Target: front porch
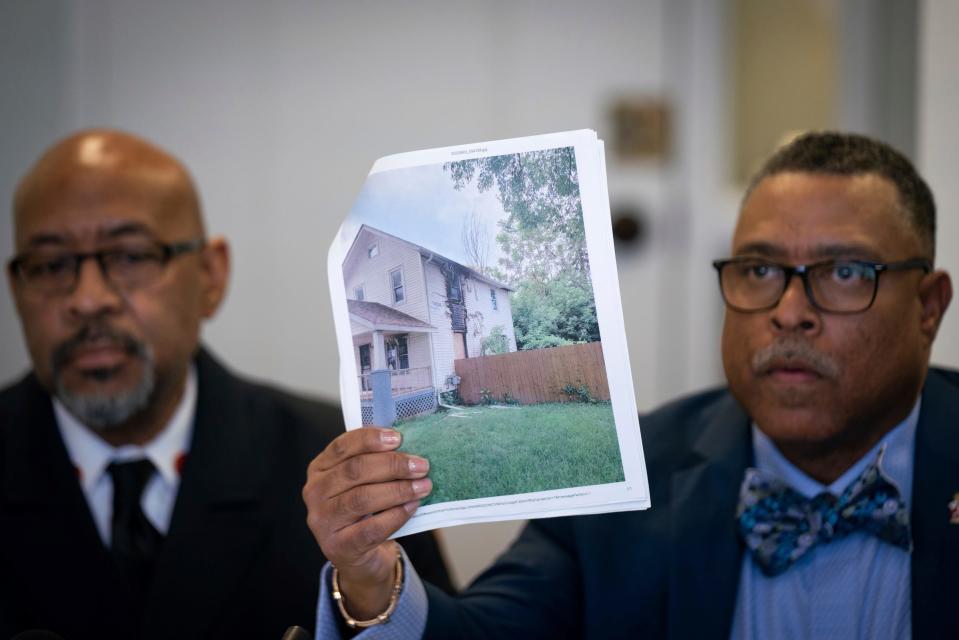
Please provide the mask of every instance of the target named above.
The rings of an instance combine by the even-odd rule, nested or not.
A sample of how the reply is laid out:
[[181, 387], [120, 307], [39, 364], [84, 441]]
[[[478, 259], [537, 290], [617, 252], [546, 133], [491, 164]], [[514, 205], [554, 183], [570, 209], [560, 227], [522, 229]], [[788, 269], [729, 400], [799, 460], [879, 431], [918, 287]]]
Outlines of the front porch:
[[[423, 321], [378, 303], [349, 300], [349, 305], [358, 376], [363, 424], [374, 424], [380, 415], [379, 422], [389, 422], [435, 411], [438, 406], [431, 363], [430, 334], [436, 329]], [[385, 397], [374, 400], [374, 388]], [[387, 385], [386, 374], [390, 377]]]

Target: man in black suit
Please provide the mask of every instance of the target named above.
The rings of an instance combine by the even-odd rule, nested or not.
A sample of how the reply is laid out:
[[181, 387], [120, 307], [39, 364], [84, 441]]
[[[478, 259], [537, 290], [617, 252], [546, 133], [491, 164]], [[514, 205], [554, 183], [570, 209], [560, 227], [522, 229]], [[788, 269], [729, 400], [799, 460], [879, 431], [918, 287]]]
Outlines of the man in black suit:
[[[8, 277], [33, 365], [31, 374], [0, 392], [0, 639], [30, 629], [46, 629], [70, 640], [89, 638], [279, 638], [291, 624], [312, 627], [322, 555], [311, 538], [300, 494], [309, 460], [343, 430], [339, 409], [237, 378], [199, 345], [200, 325], [216, 311], [226, 290], [229, 256], [225, 239], [206, 237], [196, 190], [186, 169], [168, 153], [135, 136], [112, 130], [88, 130], [66, 138], [45, 153], [19, 184], [13, 204], [16, 256], [9, 262]], [[450, 585], [433, 536], [408, 541], [441, 584]]]
[[[313, 461], [305, 493], [315, 537], [337, 569], [340, 600], [334, 605], [325, 581], [320, 603], [320, 632], [335, 636], [343, 609], [357, 619], [372, 619], [377, 638], [395, 637], [373, 617], [385, 610], [412, 637], [612, 638], [959, 638], [959, 428], [959, 372], [928, 367], [931, 347], [953, 292], [948, 274], [934, 269], [935, 208], [931, 192], [906, 158], [884, 144], [856, 135], [820, 133], [801, 137], [774, 155], [754, 180], [744, 198], [729, 259], [715, 262], [726, 307], [722, 352], [728, 387], [679, 400], [641, 419], [653, 506], [648, 511], [532, 521], [512, 548], [458, 598], [451, 598], [417, 580], [411, 567], [400, 598], [390, 598], [396, 550], [383, 539], [406, 521], [430, 486], [425, 465], [412, 470], [390, 440], [366, 429], [345, 434]], [[345, 473], [355, 455], [364, 455], [365, 476]]]

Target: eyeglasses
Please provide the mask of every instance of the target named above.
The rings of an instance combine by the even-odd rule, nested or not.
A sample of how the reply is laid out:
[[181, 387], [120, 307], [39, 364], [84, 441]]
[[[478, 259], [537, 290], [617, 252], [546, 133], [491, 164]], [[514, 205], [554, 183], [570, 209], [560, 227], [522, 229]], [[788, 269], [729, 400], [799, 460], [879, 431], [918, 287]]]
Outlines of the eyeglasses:
[[801, 278], [807, 297], [814, 308], [824, 312], [849, 314], [862, 312], [872, 307], [878, 288], [880, 275], [886, 271], [900, 271], [918, 269], [928, 273], [933, 269], [930, 260], [919, 258], [890, 263], [882, 263], [854, 260], [830, 260], [807, 265], [786, 266], [750, 256], [714, 261], [723, 298], [729, 307], [740, 312], [756, 312], [775, 308], [785, 292], [794, 274]]
[[156, 241], [127, 242], [117, 246], [93, 252], [74, 253], [50, 250], [39, 250], [18, 255], [7, 264], [10, 274], [32, 292], [45, 295], [62, 295], [71, 292], [78, 282], [81, 266], [86, 259], [95, 259], [104, 277], [117, 288], [127, 291], [148, 285], [160, 275], [169, 261], [175, 257], [200, 250], [206, 244], [202, 238], [172, 243], [164, 243]]

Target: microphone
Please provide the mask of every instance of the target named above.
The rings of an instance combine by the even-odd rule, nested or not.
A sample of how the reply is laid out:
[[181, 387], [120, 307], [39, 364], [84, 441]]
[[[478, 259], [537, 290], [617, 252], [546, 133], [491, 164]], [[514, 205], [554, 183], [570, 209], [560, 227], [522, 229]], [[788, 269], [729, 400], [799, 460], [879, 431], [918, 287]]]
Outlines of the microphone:
[[47, 630], [34, 629], [21, 632], [11, 638], [11, 640], [64, 640], [61, 636], [51, 631]]
[[298, 626], [290, 626], [280, 640], [311, 640], [312, 636], [304, 629]]

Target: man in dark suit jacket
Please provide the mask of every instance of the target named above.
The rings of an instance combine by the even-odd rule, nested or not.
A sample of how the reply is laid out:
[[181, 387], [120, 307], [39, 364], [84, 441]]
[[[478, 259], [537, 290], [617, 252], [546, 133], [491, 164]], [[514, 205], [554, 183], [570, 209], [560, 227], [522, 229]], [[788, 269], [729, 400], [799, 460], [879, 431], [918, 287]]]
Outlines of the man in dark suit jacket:
[[[715, 261], [727, 310], [721, 348], [729, 387], [681, 400], [641, 419], [653, 507], [649, 511], [533, 521], [504, 556], [455, 600], [410, 577], [389, 616], [411, 636], [437, 637], [850, 638], [959, 638], [959, 620], [953, 612], [959, 588], [959, 373], [928, 367], [931, 346], [953, 292], [949, 275], [933, 269], [935, 210], [931, 192], [906, 159], [886, 145], [860, 136], [823, 133], [801, 136], [770, 159], [748, 189], [733, 240], [733, 259]], [[390, 602], [392, 545], [380, 541], [408, 519], [409, 502], [430, 491], [422, 471], [398, 473], [393, 444], [368, 432], [344, 434], [315, 460], [304, 492], [318, 542], [339, 570], [339, 591], [351, 617], [372, 618]], [[335, 635], [340, 616], [324, 581], [320, 604], [320, 631]], [[377, 455], [366, 476], [347, 479], [344, 465], [355, 455]], [[337, 503], [365, 506], [375, 517], [330, 511]], [[370, 637], [393, 638], [385, 624], [370, 630]]]
[[[725, 388], [680, 400], [641, 418], [653, 505], [649, 511], [531, 521], [513, 547], [467, 590], [459, 604], [428, 585], [429, 611], [426, 637], [730, 638], [744, 548], [735, 526], [740, 481], [753, 460], [749, 417]], [[959, 372], [932, 368], [924, 386], [920, 417], [917, 425], [912, 518], [914, 550], [912, 554], [912, 638], [953, 638], [959, 628], [954, 609], [959, 593], [959, 524], [950, 523], [949, 504], [959, 490], [959, 413]], [[496, 611], [496, 616], [483, 616], [484, 611]]]
[[[205, 239], [196, 192], [185, 169], [174, 158], [139, 138], [115, 131], [95, 130], [73, 135], [50, 149], [20, 183], [14, 202], [17, 253], [8, 273], [35, 370], [0, 394], [0, 639], [31, 629], [49, 630], [68, 640], [124, 638], [279, 638], [291, 624], [312, 627], [323, 557], [312, 540], [300, 495], [308, 461], [343, 429], [339, 408], [237, 378], [198, 345], [199, 325], [217, 309], [227, 283], [228, 257], [224, 239]], [[178, 447], [156, 467], [169, 467], [172, 480], [167, 488], [159, 471], [148, 471], [130, 505], [118, 508], [117, 476], [84, 477], [83, 449], [100, 451], [106, 462], [150, 458], [151, 446], [170, 435], [179, 423]], [[448, 589], [450, 584], [433, 536], [405, 541]], [[126, 512], [137, 528], [128, 540], [117, 512]]]

